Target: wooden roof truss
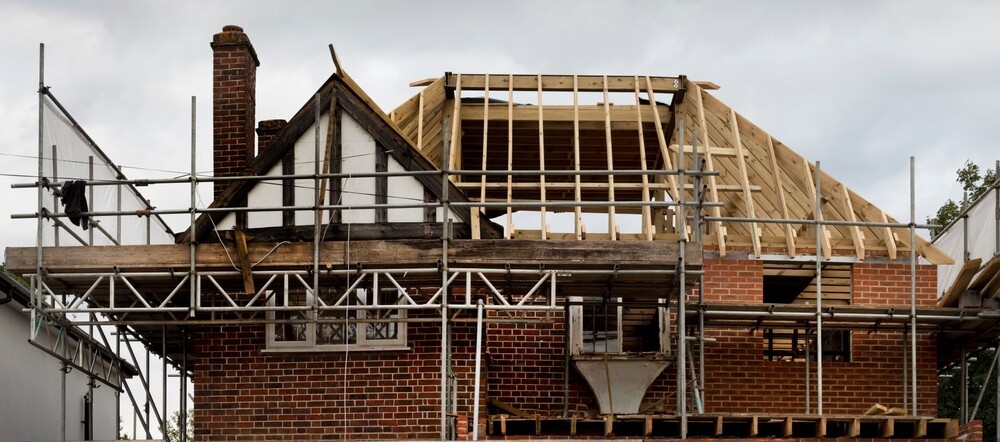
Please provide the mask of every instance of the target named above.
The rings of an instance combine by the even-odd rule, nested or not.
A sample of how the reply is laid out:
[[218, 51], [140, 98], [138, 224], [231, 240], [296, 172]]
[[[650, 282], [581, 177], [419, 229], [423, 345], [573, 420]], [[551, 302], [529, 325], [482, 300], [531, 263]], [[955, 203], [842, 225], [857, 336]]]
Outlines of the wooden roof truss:
[[[769, 254], [797, 255], [815, 252], [815, 237], [819, 235], [821, 253], [829, 259], [832, 255], [906, 257], [910, 248], [906, 227], [869, 226], [865, 223], [897, 223], [892, 218], [822, 170], [816, 188], [817, 167], [709, 93], [717, 85], [678, 77], [479, 74], [447, 74], [443, 77], [416, 83], [424, 88], [390, 114], [392, 120], [431, 163], [454, 170], [519, 171], [560, 171], [550, 175], [452, 175], [453, 181], [473, 201], [507, 203], [505, 210], [473, 210], [472, 217], [505, 215], [507, 238], [645, 240], [669, 239], [683, 233], [672, 231], [671, 211], [655, 204], [664, 201], [695, 200], [699, 193], [690, 177], [682, 184], [676, 175], [649, 175], [648, 170], [675, 170], [682, 154], [687, 165], [696, 165], [696, 154], [707, 170], [719, 173], [703, 177], [706, 203], [704, 214], [715, 219], [702, 225], [706, 247], [725, 255], [736, 249], [759, 257]], [[541, 231], [517, 230], [512, 216], [521, 202], [540, 203]], [[551, 232], [545, 215], [559, 211], [574, 213], [572, 233]], [[595, 211], [607, 214], [609, 229], [605, 232], [586, 232], [581, 213]], [[952, 259], [919, 237], [915, 246], [919, 255], [934, 263], [948, 263]], [[623, 234], [617, 224], [623, 213], [641, 217], [640, 232]], [[631, 202], [643, 204], [602, 208], [569, 206], [566, 202]], [[450, 131], [450, 158], [443, 158], [443, 135]], [[623, 171], [636, 171], [632, 174], [588, 175], [586, 171]], [[802, 224], [766, 222], [770, 219], [803, 220]], [[682, 121], [686, 133], [682, 139], [676, 131]], [[583, 171], [582, 175], [566, 175], [565, 171]], [[696, 138], [697, 145], [679, 143]], [[660, 101], [669, 94], [670, 105]], [[815, 224], [815, 220], [840, 224]]]

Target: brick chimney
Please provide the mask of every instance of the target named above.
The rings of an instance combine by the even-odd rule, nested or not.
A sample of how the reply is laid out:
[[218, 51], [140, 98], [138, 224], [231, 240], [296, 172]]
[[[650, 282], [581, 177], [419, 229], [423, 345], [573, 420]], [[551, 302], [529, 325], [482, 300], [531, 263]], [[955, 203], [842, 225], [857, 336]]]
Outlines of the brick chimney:
[[[214, 35], [211, 45], [213, 52], [213, 134], [214, 156], [213, 167], [215, 177], [240, 176], [255, 154], [255, 75], [259, 61], [256, 53], [248, 37], [240, 26], [226, 25], [221, 32]], [[215, 182], [214, 191], [216, 199], [228, 185], [228, 182]]]

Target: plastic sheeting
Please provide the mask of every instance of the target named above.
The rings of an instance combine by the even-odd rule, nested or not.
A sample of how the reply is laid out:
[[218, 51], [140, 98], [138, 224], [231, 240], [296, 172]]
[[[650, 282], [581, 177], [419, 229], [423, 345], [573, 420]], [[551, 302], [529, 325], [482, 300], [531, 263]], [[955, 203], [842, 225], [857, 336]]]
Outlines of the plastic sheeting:
[[[57, 101], [49, 95], [45, 95], [43, 113], [43, 175], [58, 186], [67, 181], [83, 180], [90, 182], [105, 182], [127, 179], [114, 164], [89, 138], [60, 107]], [[59, 228], [53, 220], [44, 220], [43, 246], [67, 246], [129, 244], [155, 244], [174, 243], [174, 238], [170, 230], [159, 216], [116, 215], [92, 217], [101, 227], [84, 230], [82, 226], [73, 225], [69, 218], [56, 218], [64, 224], [66, 228]], [[131, 184], [116, 185], [87, 185], [86, 194], [90, 212], [128, 211], [135, 212], [147, 209], [148, 203]], [[45, 189], [43, 193], [42, 206], [52, 213], [65, 213], [65, 208], [51, 190]], [[79, 238], [74, 237], [69, 231], [75, 233]]]
[[968, 245], [969, 259], [981, 258], [984, 263], [992, 259], [996, 252], [996, 200], [998, 189], [994, 188], [975, 201], [966, 213], [967, 219], [966, 223], [960, 218], [947, 229], [935, 238], [933, 244], [953, 258], [957, 264], [938, 266], [938, 292], [939, 296], [950, 286], [957, 276], [964, 262], [963, 253], [965, 245], [965, 230], [967, 224], [968, 234]]

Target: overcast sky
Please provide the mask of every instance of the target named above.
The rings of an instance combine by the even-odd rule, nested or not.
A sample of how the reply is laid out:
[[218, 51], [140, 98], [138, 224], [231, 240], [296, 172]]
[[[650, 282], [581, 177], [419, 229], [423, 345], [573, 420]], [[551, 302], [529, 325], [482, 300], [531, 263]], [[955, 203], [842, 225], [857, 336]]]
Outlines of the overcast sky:
[[[968, 159], [989, 166], [998, 158], [993, 141], [1000, 138], [996, 107], [1000, 100], [1000, 3], [981, 0], [944, 5], [939, 2], [737, 2], [505, 2], [501, 8], [496, 2], [297, 2], [290, 6], [263, 2], [44, 2], [0, 1], [0, 153], [33, 156], [37, 151], [38, 42], [46, 43], [46, 84], [103, 149], [131, 178], [175, 176], [189, 169], [190, 95], [198, 96], [199, 170], [210, 171], [211, 36], [228, 23], [243, 26], [262, 60], [258, 72], [258, 119], [289, 118], [333, 71], [326, 45], [333, 42], [346, 69], [384, 109], [391, 109], [416, 92], [407, 83], [452, 72], [684, 75], [723, 86], [715, 95], [779, 139], [900, 220], [908, 218], [908, 156], [917, 156], [917, 215], [921, 221], [949, 197], [962, 197], [953, 173]], [[33, 221], [9, 221], [9, 213], [34, 213], [34, 191], [9, 189], [9, 182], [28, 180], [1, 176], [0, 246], [32, 245]], [[35, 175], [36, 160], [2, 155], [3, 173]], [[143, 190], [157, 207], [187, 205], [186, 198], [172, 199], [181, 189]], [[161, 174], [140, 168], [174, 171]]]
[[[0, 0], [0, 174], [37, 175], [37, 160], [10, 155], [37, 155], [38, 43], [46, 43], [46, 84], [109, 156], [132, 178], [177, 176], [189, 170], [190, 96], [198, 96], [199, 171], [211, 171], [211, 37], [229, 23], [243, 26], [259, 53], [257, 119], [289, 118], [334, 70], [326, 45], [333, 42], [346, 69], [384, 109], [391, 109], [416, 92], [406, 84], [448, 71], [499, 73], [685, 75], [721, 85], [715, 95], [808, 159], [821, 161], [825, 170], [898, 219], [908, 219], [908, 157], [917, 157], [917, 216], [921, 221], [946, 199], [962, 197], [954, 173], [968, 158], [986, 167], [998, 159], [1000, 84], [1000, 1], [953, 2], [776, 2], [594, 2], [297, 2], [290, 5], [259, 1], [88, 2]], [[9, 219], [10, 213], [34, 213], [35, 191], [9, 189], [10, 183], [32, 180], [0, 176], [0, 247], [34, 245], [34, 221]], [[187, 207], [186, 188], [143, 192], [159, 207]]]

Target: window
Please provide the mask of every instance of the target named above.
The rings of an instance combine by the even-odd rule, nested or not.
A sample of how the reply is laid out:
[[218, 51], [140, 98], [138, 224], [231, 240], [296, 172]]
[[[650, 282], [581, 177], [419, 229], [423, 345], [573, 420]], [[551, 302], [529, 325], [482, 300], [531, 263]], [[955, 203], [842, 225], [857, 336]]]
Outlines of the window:
[[350, 292], [350, 296], [345, 296], [342, 292], [321, 288], [320, 299], [314, 300], [311, 289], [288, 290], [287, 294], [271, 293], [268, 304], [302, 309], [268, 312], [268, 319], [284, 320], [288, 322], [269, 324], [267, 330], [267, 349], [272, 350], [301, 350], [334, 351], [349, 349], [356, 350], [406, 350], [406, 311], [402, 309], [383, 308], [372, 309], [320, 310], [314, 321], [314, 314], [310, 307], [317, 302], [322, 306], [388, 306], [399, 305], [404, 297], [397, 288], [380, 289], [377, 296], [372, 296], [373, 290], [369, 288], [359, 288]]
[[[763, 287], [763, 303], [768, 304], [802, 304], [815, 305], [817, 292], [816, 269], [814, 262], [792, 263], [766, 262], [764, 266]], [[764, 333], [764, 358], [773, 361], [803, 361], [807, 356], [815, 362], [817, 351], [815, 330], [807, 330], [800, 328], [765, 328]], [[824, 306], [850, 305], [852, 297], [851, 263], [824, 263], [822, 270], [822, 302]], [[850, 330], [831, 330], [823, 329], [823, 360], [848, 362], [850, 358]]]
[[623, 303], [621, 298], [612, 298], [608, 300], [598, 297], [570, 297], [571, 354], [631, 353], [654, 352], [665, 353], [669, 352], [667, 336], [667, 309], [660, 299], [660, 307], [653, 304]]

